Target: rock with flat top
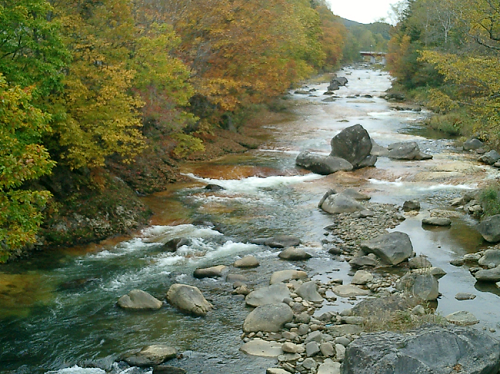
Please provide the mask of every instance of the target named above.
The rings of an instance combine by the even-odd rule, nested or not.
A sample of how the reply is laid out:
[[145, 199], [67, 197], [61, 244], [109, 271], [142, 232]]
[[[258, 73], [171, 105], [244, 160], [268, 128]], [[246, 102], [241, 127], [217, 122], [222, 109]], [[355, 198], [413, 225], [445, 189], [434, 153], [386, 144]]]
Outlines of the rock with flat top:
[[177, 357], [177, 350], [173, 347], [162, 345], [150, 345], [152, 346], [147, 346], [141, 349], [139, 352], [126, 354], [123, 360], [132, 366], [147, 367], [152, 366], [159, 365], [168, 360]]
[[251, 268], [258, 267], [260, 264], [258, 260], [255, 256], [249, 255], [237, 260], [234, 262], [234, 266], [238, 268]]
[[386, 263], [392, 265], [396, 265], [408, 259], [413, 253], [413, 248], [409, 237], [406, 233], [394, 231], [390, 233], [381, 235], [373, 239], [361, 243], [361, 249], [366, 253], [374, 253]]
[[156, 310], [162, 308], [162, 302], [146, 292], [141, 290], [136, 289], [129, 292], [129, 294], [120, 297], [117, 303], [118, 306], [124, 309], [131, 310]]
[[303, 271], [299, 270], [289, 269], [291, 270], [285, 270], [277, 271], [273, 273], [270, 280], [270, 284], [273, 284], [288, 281], [290, 280], [303, 279], [307, 278], [307, 273]]
[[[243, 332], [276, 332], [280, 331], [283, 325], [293, 320], [293, 311], [289, 306], [283, 303], [279, 303], [277, 304], [268, 304], [260, 306], [253, 310], [246, 318], [243, 324]], [[280, 348], [281, 350], [281, 343]]]
[[248, 294], [245, 299], [246, 304], [255, 307], [267, 304], [273, 304], [280, 303], [286, 298], [290, 298], [290, 292], [287, 286], [283, 283], [277, 283], [272, 285], [258, 289]]
[[193, 276], [200, 279], [203, 278], [212, 278], [221, 277], [224, 273], [226, 271], [227, 267], [223, 265], [218, 265], [213, 267], [205, 268], [199, 268], [194, 271]]

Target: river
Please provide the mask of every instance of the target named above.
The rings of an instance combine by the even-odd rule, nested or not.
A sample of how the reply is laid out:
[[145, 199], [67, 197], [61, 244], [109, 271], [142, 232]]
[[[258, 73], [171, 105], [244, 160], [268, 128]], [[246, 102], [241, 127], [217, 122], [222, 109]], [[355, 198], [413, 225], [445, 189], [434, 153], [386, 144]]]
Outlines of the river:
[[[262, 147], [242, 155], [231, 155], [216, 161], [183, 165], [183, 173], [193, 181], [172, 186], [170, 190], [143, 198], [155, 213], [150, 226], [132, 236], [105, 241], [101, 244], [37, 254], [28, 260], [3, 266], [0, 273], [0, 373], [33, 374], [45, 373], [102, 374], [103, 370], [87, 367], [89, 362], [99, 362], [105, 366], [114, 361], [118, 354], [150, 344], [165, 344], [177, 347], [184, 357], [171, 363], [185, 369], [190, 373], [262, 373], [275, 361], [243, 355], [239, 350], [242, 322], [249, 311], [241, 296], [231, 295], [232, 285], [222, 280], [192, 278], [193, 269], [221, 264], [231, 265], [237, 258], [250, 253], [259, 258], [261, 265], [253, 270], [230, 269], [232, 273], [243, 273], [254, 288], [267, 284], [272, 271], [299, 267], [317, 280], [331, 270], [346, 282], [350, 279], [348, 263], [333, 260], [321, 244], [325, 227], [335, 219], [317, 208], [318, 201], [329, 188], [355, 187], [372, 197], [372, 202], [402, 205], [405, 200], [418, 199], [422, 207], [420, 214], [410, 215], [395, 229], [409, 234], [416, 253], [426, 255], [433, 265], [443, 268], [448, 274], [441, 279], [437, 312], [444, 315], [459, 310], [471, 311], [481, 321], [479, 328], [489, 329], [495, 336], [500, 327], [498, 290], [494, 287], [478, 286], [466, 267], [451, 267], [450, 260], [483, 248], [485, 244], [474, 229], [475, 219], [454, 210], [451, 228], [430, 230], [422, 227], [421, 220], [432, 209], [449, 209], [449, 201], [497, 176], [499, 171], [479, 164], [469, 155], [456, 148], [452, 140], [432, 138], [419, 123], [429, 113], [408, 110], [396, 111], [381, 97], [391, 85], [391, 78], [387, 73], [362, 67], [345, 69], [338, 74], [349, 78], [349, 85], [339, 90], [335, 102], [323, 102], [327, 83], [311, 85], [313, 96], [291, 94], [289, 99], [294, 105], [290, 119], [265, 125], [267, 139]], [[331, 138], [342, 129], [360, 123], [382, 147], [397, 141], [417, 141], [423, 151], [435, 157], [426, 161], [394, 161], [381, 156], [374, 167], [324, 177], [295, 168], [295, 158], [302, 149], [329, 154]], [[115, 306], [118, 298], [136, 287], [162, 299], [172, 283], [185, 283], [197, 286], [217, 308], [203, 318], [184, 316], [167, 305], [155, 312], [130, 313]], [[299, 265], [278, 260], [278, 251], [248, 243], [250, 239], [279, 234], [298, 236], [313, 258]], [[161, 244], [175, 237], [191, 238], [191, 244], [171, 253], [161, 252]], [[456, 292], [469, 292], [478, 296], [473, 301], [456, 301]], [[208, 193], [203, 187], [214, 182], [226, 190]], [[192, 224], [198, 222], [213, 222], [215, 227]], [[125, 374], [132, 371], [115, 368], [115, 373]], [[334, 307], [340, 310], [349, 307], [340, 302]], [[138, 368], [134, 373], [149, 373]]]

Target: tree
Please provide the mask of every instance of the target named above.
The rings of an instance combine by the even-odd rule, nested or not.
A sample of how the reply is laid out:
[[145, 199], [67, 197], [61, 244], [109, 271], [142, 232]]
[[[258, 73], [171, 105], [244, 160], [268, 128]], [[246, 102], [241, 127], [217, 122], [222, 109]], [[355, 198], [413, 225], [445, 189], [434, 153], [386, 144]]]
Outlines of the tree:
[[26, 187], [26, 183], [49, 173], [55, 163], [51, 161], [48, 153], [44, 146], [40, 144], [42, 134], [50, 130], [49, 126], [50, 116], [33, 106], [31, 93], [33, 89], [22, 89], [18, 86], [9, 86], [4, 77], [0, 74], [0, 220], [0, 262], [5, 261], [13, 250], [35, 241], [35, 236], [42, 221], [42, 210], [51, 195], [48, 191], [31, 190]]

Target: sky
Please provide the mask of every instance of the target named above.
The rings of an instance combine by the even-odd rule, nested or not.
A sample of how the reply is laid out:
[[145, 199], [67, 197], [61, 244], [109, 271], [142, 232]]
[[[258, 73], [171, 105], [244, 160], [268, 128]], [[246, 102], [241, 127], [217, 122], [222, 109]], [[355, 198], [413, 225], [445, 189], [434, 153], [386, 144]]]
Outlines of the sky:
[[390, 10], [390, 5], [399, 2], [399, 0], [327, 0], [331, 7], [332, 12], [340, 17], [355, 21], [362, 23], [371, 23], [385, 17], [389, 23], [390, 20], [388, 18], [388, 14]]

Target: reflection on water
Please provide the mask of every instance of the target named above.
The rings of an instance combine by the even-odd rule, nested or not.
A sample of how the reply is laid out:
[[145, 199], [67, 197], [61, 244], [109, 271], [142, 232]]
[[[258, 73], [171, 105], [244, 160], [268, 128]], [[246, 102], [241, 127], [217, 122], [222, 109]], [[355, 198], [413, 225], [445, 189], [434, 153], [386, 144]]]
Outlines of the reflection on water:
[[[149, 344], [167, 344], [178, 348], [186, 357], [173, 363], [191, 372], [198, 372], [202, 367], [205, 374], [225, 372], [247, 374], [264, 372], [275, 361], [243, 355], [239, 352], [241, 325], [249, 310], [240, 296], [231, 295], [232, 285], [221, 280], [192, 278], [195, 268], [222, 264], [228, 265], [232, 273], [245, 275], [250, 286], [266, 285], [273, 271], [300, 268], [317, 280], [350, 279], [348, 263], [334, 260], [322, 247], [323, 227], [331, 224], [336, 218], [317, 209], [317, 203], [328, 189], [355, 187], [372, 196], [372, 202], [402, 205], [405, 200], [418, 199], [423, 209], [417, 216], [410, 216], [395, 229], [409, 233], [416, 253], [426, 255], [435, 266], [442, 267], [448, 274], [440, 280], [439, 312], [446, 315], [457, 310], [470, 310], [489, 328], [497, 327], [498, 291], [492, 286], [477, 284], [466, 267], [453, 267], [448, 263], [452, 259], [476, 251], [485, 245], [474, 227], [476, 222], [459, 211], [451, 211], [448, 202], [480, 184], [485, 179], [498, 176], [498, 171], [480, 166], [458, 150], [448, 139], [429, 140], [406, 129], [420, 127], [416, 122], [426, 116], [426, 112], [394, 111], [381, 97], [392, 82], [387, 73], [352, 69], [347, 87], [342, 87], [335, 102], [322, 102], [327, 83], [315, 85], [318, 97], [291, 96], [299, 104], [287, 121], [274, 122], [266, 129], [269, 139], [263, 147], [243, 155], [228, 156], [212, 162], [191, 163], [181, 166], [187, 181], [169, 186], [167, 191], [142, 198], [154, 213], [150, 227], [130, 236], [106, 241], [102, 243], [38, 255], [28, 261], [3, 267], [0, 276], [0, 313], [3, 346], [0, 352], [0, 371], [40, 374], [54, 369], [59, 374], [68, 373], [97, 374], [99, 369], [83, 369], [84, 363], [98, 359], [113, 361], [120, 353]], [[314, 175], [295, 166], [296, 154], [305, 149], [329, 154], [331, 137], [346, 127], [359, 123], [364, 126], [376, 142], [384, 146], [396, 141], [417, 140], [421, 149], [434, 155], [434, 159], [427, 161], [393, 161], [381, 156], [375, 167], [325, 176]], [[170, 285], [179, 282], [196, 285], [217, 308], [203, 319], [182, 315], [168, 305], [155, 312], [130, 313], [116, 307], [117, 298], [135, 288], [142, 289], [163, 300]], [[278, 251], [248, 243], [251, 239], [279, 234], [298, 235], [313, 258], [304, 263], [288, 263], [277, 258]], [[449, 212], [453, 222], [450, 228], [421, 227], [421, 219], [437, 208]], [[230, 266], [238, 258], [251, 253], [260, 259], [260, 268], [249, 270], [236, 269]], [[174, 253], [166, 251], [162, 245], [174, 238], [190, 239]], [[352, 306], [350, 300], [340, 299], [324, 309], [341, 310]], [[457, 301], [453, 296], [458, 292], [469, 292], [478, 295], [474, 301]], [[209, 191], [204, 188], [208, 183], [219, 184], [224, 190]], [[372, 94], [368, 100], [354, 96]]]

